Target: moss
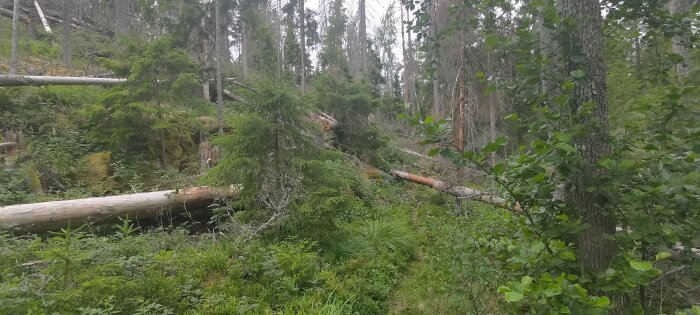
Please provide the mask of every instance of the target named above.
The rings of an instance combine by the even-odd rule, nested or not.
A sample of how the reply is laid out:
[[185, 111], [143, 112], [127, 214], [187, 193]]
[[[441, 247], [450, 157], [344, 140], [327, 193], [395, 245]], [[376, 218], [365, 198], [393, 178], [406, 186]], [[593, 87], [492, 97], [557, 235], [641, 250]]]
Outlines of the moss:
[[77, 177], [86, 187], [91, 193], [100, 195], [117, 190], [117, 183], [112, 175], [111, 160], [112, 162], [112, 153], [107, 151], [106, 151], [89, 154], [82, 158], [78, 167]]
[[23, 172], [24, 178], [27, 188], [30, 192], [37, 193], [43, 193], [43, 189], [41, 181], [39, 172], [35, 168], [34, 164], [31, 164], [25, 168]]

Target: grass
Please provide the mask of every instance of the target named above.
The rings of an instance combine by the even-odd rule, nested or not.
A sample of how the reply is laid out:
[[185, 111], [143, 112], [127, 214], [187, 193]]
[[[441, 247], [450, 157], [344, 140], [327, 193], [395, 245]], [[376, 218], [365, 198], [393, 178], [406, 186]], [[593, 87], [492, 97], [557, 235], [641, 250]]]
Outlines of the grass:
[[[100, 55], [104, 56], [110, 54], [110, 50], [114, 48], [114, 40], [104, 36], [95, 34], [89, 31], [74, 29], [71, 33], [73, 64], [70, 69], [65, 67], [62, 60], [62, 27], [54, 27], [52, 34], [45, 33], [42, 27], [37, 24], [35, 38], [29, 39], [28, 31], [25, 24], [20, 23], [19, 36], [19, 74], [63, 76], [72, 76], [89, 75], [106, 72], [103, 68], [95, 62], [95, 56]], [[11, 50], [11, 34], [12, 27], [11, 20], [6, 18], [0, 18], [0, 73], [8, 72]]]
[[451, 207], [447, 207], [428, 204], [417, 208], [415, 222], [421, 238], [420, 255], [411, 265], [405, 278], [398, 286], [392, 298], [390, 313], [397, 314], [500, 314], [504, 312], [496, 290], [501, 280], [501, 273], [496, 266], [495, 259], [482, 251], [479, 240], [484, 237], [495, 238], [509, 235], [510, 215], [502, 211], [481, 203], [467, 202], [465, 206], [471, 211], [467, 217], [455, 217]]
[[[334, 248], [324, 246], [307, 238], [290, 235], [283, 239], [252, 239], [217, 233], [190, 234], [186, 228], [169, 228], [137, 232], [121, 225], [114, 234], [104, 230], [96, 235], [84, 229], [37, 237], [17, 237], [0, 234], [0, 314], [28, 313], [95, 314], [123, 313], [128, 314], [232, 314], [240, 313], [385, 314], [389, 308], [389, 297], [404, 276], [410, 261], [414, 259], [418, 243], [416, 232], [411, 225], [409, 199], [396, 206], [385, 205], [380, 202], [372, 207], [373, 215], [339, 223], [337, 230], [327, 236]], [[372, 185], [374, 192], [385, 188]]]

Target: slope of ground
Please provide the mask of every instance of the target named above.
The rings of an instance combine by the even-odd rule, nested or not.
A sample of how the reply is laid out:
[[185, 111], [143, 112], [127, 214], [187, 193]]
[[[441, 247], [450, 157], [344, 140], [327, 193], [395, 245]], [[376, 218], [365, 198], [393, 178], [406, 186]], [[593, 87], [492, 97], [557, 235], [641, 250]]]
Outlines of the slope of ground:
[[411, 265], [404, 278], [398, 285], [392, 297], [390, 313], [395, 314], [503, 314], [496, 290], [501, 280], [501, 272], [495, 258], [485, 250], [483, 244], [491, 239], [505, 237], [513, 231], [508, 227], [513, 227], [511, 216], [504, 211], [475, 202], [465, 202], [468, 215], [456, 217], [450, 206], [441, 206], [425, 204], [417, 209], [414, 223], [421, 240], [420, 249], [421, 255]]

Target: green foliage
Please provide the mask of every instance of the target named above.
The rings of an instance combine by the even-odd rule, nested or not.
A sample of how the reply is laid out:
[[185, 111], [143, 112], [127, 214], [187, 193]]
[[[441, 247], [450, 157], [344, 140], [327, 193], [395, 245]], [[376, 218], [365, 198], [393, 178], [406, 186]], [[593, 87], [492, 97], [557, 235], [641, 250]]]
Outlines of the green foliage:
[[190, 148], [194, 145], [191, 132], [196, 124], [193, 117], [185, 109], [193, 103], [199, 92], [197, 69], [184, 51], [174, 48], [172, 40], [165, 37], [139, 47], [135, 42], [127, 42], [124, 50], [116, 60], [102, 60], [105, 65], [119, 75], [128, 77], [127, 83], [114, 88], [102, 98], [101, 102], [83, 111], [88, 120], [92, 138], [108, 145], [117, 151], [141, 154], [150, 159], [160, 157], [162, 166], [178, 163], [182, 153], [182, 148]]
[[[518, 225], [517, 218], [485, 205], [474, 202], [465, 202], [461, 205], [469, 209], [469, 216], [456, 219], [451, 208], [454, 204], [439, 206], [427, 204], [418, 208], [414, 217], [421, 235], [421, 253], [411, 271], [402, 281], [396, 291], [392, 311], [398, 313], [447, 314], [502, 314], [507, 310], [499, 300], [497, 291], [498, 285], [508, 277], [508, 269], [500, 263], [499, 252], [490, 247], [490, 244], [503, 244], [519, 237], [516, 233]], [[419, 194], [420, 199], [431, 199], [435, 192]]]
[[330, 75], [322, 75], [315, 81], [316, 103], [320, 109], [327, 111], [338, 120], [338, 126], [335, 132], [341, 149], [372, 162], [377, 161], [376, 152], [388, 143], [377, 127], [369, 124], [368, 117], [379, 106], [373, 95], [374, 91], [371, 85], [364, 83], [349, 83], [344, 80], [337, 79]]
[[[523, 30], [515, 46], [494, 37], [490, 44], [514, 54], [518, 70], [515, 81], [508, 78], [490, 84], [511, 94], [516, 113], [506, 118], [516, 127], [513, 137], [499, 139], [474, 152], [453, 152], [448, 146], [449, 122], [417, 117], [410, 120], [426, 134], [425, 144], [442, 144], [443, 148], [432, 152], [453, 159], [457, 165], [469, 165], [489, 172], [505, 197], [522, 207], [525, 218], [519, 229], [524, 238], [489, 244], [489, 249], [497, 251], [510, 280], [498, 289], [515, 313], [605, 313], [616, 305], [612, 297], [627, 296], [635, 309], [641, 310], [658, 301], [655, 281], [669, 266], [651, 259], [656, 255], [663, 258], [679, 243], [688, 248], [698, 244], [696, 212], [693, 207], [700, 199], [696, 178], [699, 170], [696, 161], [699, 148], [694, 140], [698, 138], [698, 92], [695, 86], [673, 83], [667, 78], [673, 62], [642, 75], [619, 50], [629, 49], [629, 41], [614, 41], [606, 48], [609, 54], [620, 56], [612, 65], [608, 80], [611, 84], [612, 138], [608, 140], [612, 146], [612, 154], [601, 157], [598, 165], [590, 165], [581, 153], [588, 149], [574, 143], [594, 130], [606, 130], [607, 122], [594, 119], [595, 104], [589, 102], [575, 108], [570, 107], [574, 89], [588, 77], [581, 69], [562, 76], [546, 72], [546, 61], [532, 51], [538, 48], [529, 30]], [[612, 263], [599, 273], [581, 270], [577, 254], [577, 234], [589, 227], [576, 218], [580, 214], [562, 199], [574, 188], [605, 195], [604, 211], [612, 217], [613, 224], [622, 229], [607, 237], [618, 251]], [[574, 25], [566, 22], [547, 26], [553, 29], [557, 42], [563, 41]], [[681, 255], [683, 259], [670, 265], [697, 268], [698, 258], [686, 250]], [[507, 150], [514, 153], [499, 163], [490, 163], [490, 154]], [[687, 306], [693, 299], [678, 299], [674, 305], [663, 304], [664, 312]], [[540, 88], [544, 76], [559, 88], [550, 94]], [[564, 57], [580, 63], [581, 57], [564, 50]], [[545, 17], [545, 24], [559, 19], [556, 15]], [[697, 277], [691, 275], [691, 283], [697, 283]], [[582, 179], [581, 174], [596, 174]]]
[[278, 312], [282, 313], [361, 314], [378, 314], [386, 312], [390, 294], [416, 249], [415, 234], [409, 224], [405, 206], [400, 209], [372, 208], [372, 214], [380, 219], [353, 219], [340, 225], [334, 233], [326, 234], [325, 243], [339, 246], [345, 249], [334, 251], [332, 247], [290, 234], [303, 230], [288, 231], [289, 237], [274, 240], [239, 238], [217, 232], [189, 236], [186, 230], [176, 229], [170, 232], [137, 230], [131, 220], [126, 219], [114, 226], [115, 234], [100, 236], [86, 233], [87, 229], [65, 229], [44, 240], [38, 237], [17, 237], [0, 234], [0, 312], [76, 313], [97, 314], [118, 313], [141, 314], [167, 314], [196, 313], [217, 314]]
[[275, 190], [294, 189], [296, 179], [301, 177], [300, 161], [312, 157], [317, 150], [314, 146], [308, 125], [304, 120], [305, 111], [301, 97], [292, 90], [270, 85], [265, 85], [255, 89], [258, 91], [247, 96], [254, 104], [247, 104], [241, 109], [241, 113], [231, 118], [229, 124], [234, 129], [232, 133], [222, 136], [215, 141], [226, 153], [225, 158], [208, 173], [205, 180], [210, 183], [221, 185], [241, 184], [244, 203], [250, 204], [258, 199], [263, 190]]

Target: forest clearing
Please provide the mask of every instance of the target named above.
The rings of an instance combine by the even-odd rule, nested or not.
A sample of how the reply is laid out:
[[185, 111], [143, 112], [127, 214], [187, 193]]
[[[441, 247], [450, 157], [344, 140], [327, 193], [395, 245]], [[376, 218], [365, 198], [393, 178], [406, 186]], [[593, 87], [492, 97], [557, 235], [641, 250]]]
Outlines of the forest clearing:
[[700, 1], [694, 0], [163, 0], [0, 0], [0, 314], [700, 314]]

